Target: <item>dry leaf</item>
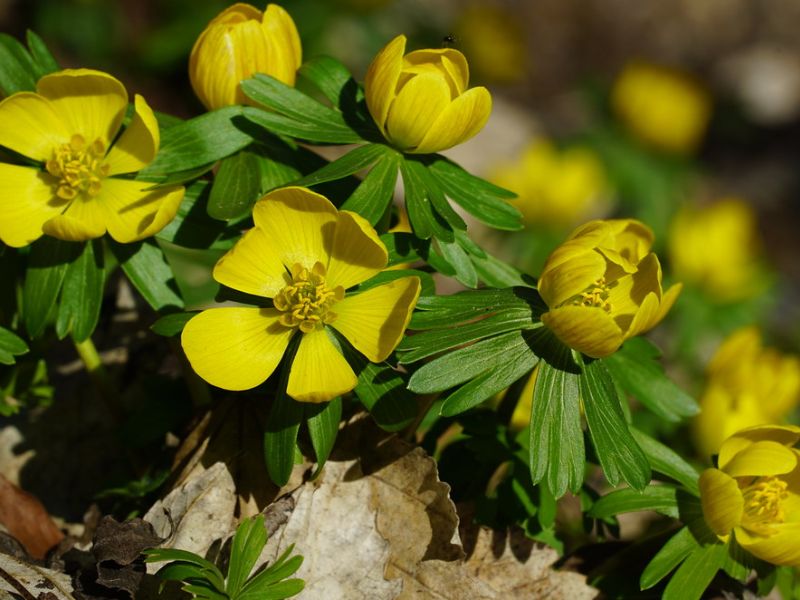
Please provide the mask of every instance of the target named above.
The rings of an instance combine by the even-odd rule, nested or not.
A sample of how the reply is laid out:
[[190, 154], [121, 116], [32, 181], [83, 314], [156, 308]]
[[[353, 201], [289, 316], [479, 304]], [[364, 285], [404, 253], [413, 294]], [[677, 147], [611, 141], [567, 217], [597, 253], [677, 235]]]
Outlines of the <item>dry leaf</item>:
[[0, 473], [0, 521], [7, 529], [10, 534], [21, 542], [31, 556], [38, 559], [43, 559], [48, 551], [62, 540], [64, 535], [55, 525], [46, 509], [36, 497], [13, 484]]
[[8, 555], [0, 554], [0, 569], [4, 572], [0, 580], [0, 598], [10, 597], [33, 598], [37, 600], [74, 600], [72, 583], [69, 576], [49, 569], [28, 564], [18, 559]]
[[[157, 501], [145, 515], [144, 520], [152, 524], [155, 533], [163, 538], [169, 538], [159, 547], [183, 549], [204, 556], [215, 541], [227, 537], [234, 528], [234, 512], [236, 505], [236, 495], [233, 480], [225, 464], [220, 462], [191, 476], [180, 486], [174, 489], [162, 500]], [[155, 572], [160, 565], [148, 563], [148, 572]]]

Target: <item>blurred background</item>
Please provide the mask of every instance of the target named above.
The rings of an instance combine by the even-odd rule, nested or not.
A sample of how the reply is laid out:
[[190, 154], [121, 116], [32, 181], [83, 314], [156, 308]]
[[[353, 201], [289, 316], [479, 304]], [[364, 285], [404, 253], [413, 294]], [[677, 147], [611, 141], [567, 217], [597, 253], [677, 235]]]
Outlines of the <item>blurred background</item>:
[[[653, 228], [666, 280], [685, 283], [679, 303], [655, 335], [671, 361], [671, 373], [699, 398], [706, 383], [706, 366], [725, 338], [744, 327], [755, 326], [768, 346], [793, 355], [800, 345], [800, 142], [800, 4], [794, 0], [671, 0], [659, 2], [620, 0], [285, 0], [283, 6], [293, 16], [302, 37], [304, 57], [327, 53], [344, 62], [361, 81], [373, 55], [396, 34], [409, 36], [408, 49], [450, 46], [461, 50], [469, 59], [472, 85], [488, 86], [495, 105], [489, 124], [475, 139], [447, 153], [466, 168], [516, 192], [526, 227], [522, 232], [491, 232], [471, 223], [470, 234], [498, 256], [536, 277], [549, 251], [581, 223], [593, 218], [634, 217]], [[187, 63], [192, 45], [209, 20], [232, 2], [209, 0], [0, 0], [0, 30], [22, 39], [29, 28], [40, 34], [64, 67], [93, 67], [111, 72], [160, 111], [188, 118], [204, 111], [188, 84]], [[784, 416], [796, 408], [800, 383], [793, 381]], [[669, 436], [672, 425], [655, 422], [636, 425]], [[771, 392], [767, 385], [753, 393], [754, 402], [764, 402]], [[769, 380], [763, 372], [751, 378]]]

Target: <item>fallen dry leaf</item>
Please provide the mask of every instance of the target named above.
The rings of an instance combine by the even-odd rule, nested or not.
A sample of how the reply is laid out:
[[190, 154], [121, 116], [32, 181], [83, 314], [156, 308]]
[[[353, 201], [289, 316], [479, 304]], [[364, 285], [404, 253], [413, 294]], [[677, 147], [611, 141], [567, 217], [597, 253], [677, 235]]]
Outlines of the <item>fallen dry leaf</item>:
[[13, 484], [0, 473], [0, 521], [12, 536], [19, 540], [31, 556], [38, 559], [43, 559], [48, 551], [65, 537], [52, 520], [48, 512], [42, 504], [36, 497]]
[[26, 563], [14, 557], [4, 554], [0, 554], [0, 598], [33, 598], [37, 600], [74, 600], [72, 583], [68, 575]]

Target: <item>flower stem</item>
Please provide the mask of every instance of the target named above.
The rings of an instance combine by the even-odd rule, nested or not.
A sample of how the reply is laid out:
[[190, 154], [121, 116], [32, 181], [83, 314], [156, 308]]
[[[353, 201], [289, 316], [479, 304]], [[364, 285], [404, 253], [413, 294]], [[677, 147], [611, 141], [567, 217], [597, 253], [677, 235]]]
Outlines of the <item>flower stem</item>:
[[90, 336], [81, 342], [73, 340], [73, 344], [100, 396], [107, 409], [108, 409], [115, 421], [119, 421], [119, 412], [113, 402], [116, 395], [114, 387], [96, 348]]

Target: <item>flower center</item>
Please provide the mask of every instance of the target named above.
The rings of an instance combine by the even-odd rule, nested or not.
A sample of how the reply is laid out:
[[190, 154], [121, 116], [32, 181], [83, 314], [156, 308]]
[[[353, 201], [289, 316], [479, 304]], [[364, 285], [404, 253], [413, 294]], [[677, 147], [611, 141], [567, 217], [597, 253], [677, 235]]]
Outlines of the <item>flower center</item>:
[[62, 144], [54, 149], [53, 156], [45, 165], [47, 172], [58, 179], [56, 195], [65, 200], [71, 200], [82, 193], [94, 198], [99, 194], [101, 187], [101, 180], [108, 175], [110, 165], [101, 163], [106, 151], [105, 145], [99, 138], [89, 145], [81, 134], [74, 134], [68, 144]]
[[773, 525], [784, 522], [784, 513], [781, 503], [788, 497], [787, 482], [772, 476], [759, 478], [742, 490], [744, 501], [744, 512], [741, 524], [747, 529], [762, 535], [770, 535], [773, 531]]
[[321, 326], [333, 322], [338, 316], [330, 310], [331, 306], [344, 297], [344, 290], [340, 285], [332, 289], [325, 282], [326, 269], [320, 262], [316, 262], [310, 271], [298, 263], [294, 264], [291, 269], [291, 281], [274, 297], [273, 302], [275, 308], [283, 313], [280, 318], [280, 323], [287, 327], [299, 327], [302, 332], [308, 333]]
[[606, 283], [605, 277], [601, 277], [590, 286], [583, 292], [575, 297], [572, 302], [575, 305], [601, 308], [607, 312], [610, 312], [612, 308], [611, 304], [608, 300], [610, 293], [611, 285]]

